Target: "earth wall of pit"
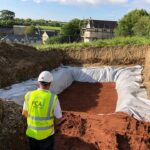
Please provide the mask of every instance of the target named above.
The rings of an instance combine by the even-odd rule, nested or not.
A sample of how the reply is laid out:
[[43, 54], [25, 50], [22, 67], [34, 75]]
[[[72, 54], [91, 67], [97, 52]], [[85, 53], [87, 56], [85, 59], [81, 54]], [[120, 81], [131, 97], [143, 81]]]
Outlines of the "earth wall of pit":
[[148, 47], [149, 46], [127, 46], [123, 47], [111, 47], [93, 48], [91, 46], [91, 48], [76, 50], [64, 50], [63, 53], [63, 63], [67, 65], [73, 64], [71, 65], [82, 65], [80, 66], [87, 64], [97, 64], [101, 66], [106, 65], [112, 66], [116, 65], [116, 66], [120, 65], [124, 66], [125, 65], [144, 65], [145, 63], [145, 55], [147, 51]]
[[5, 87], [18, 82], [37, 77], [40, 72], [44, 70], [51, 70], [55, 68], [56, 68], [62, 64], [67, 65], [76, 65], [81, 66], [88, 65], [94, 66], [95, 63], [99, 66], [107, 65], [114, 66], [137, 65], [144, 65], [145, 63], [145, 55], [147, 51], [148, 47], [146, 46], [137, 46], [115, 47], [92, 48], [91, 48], [79, 50], [70, 49], [62, 50], [55, 49], [51, 50], [39, 51], [32, 47], [16, 44], [11, 45], [4, 43], [0, 43], [0, 88]]
[[144, 78], [144, 83], [146, 87], [149, 99], [150, 97], [150, 48], [148, 48], [148, 50], [146, 52], [146, 56], [144, 68], [143, 74]]

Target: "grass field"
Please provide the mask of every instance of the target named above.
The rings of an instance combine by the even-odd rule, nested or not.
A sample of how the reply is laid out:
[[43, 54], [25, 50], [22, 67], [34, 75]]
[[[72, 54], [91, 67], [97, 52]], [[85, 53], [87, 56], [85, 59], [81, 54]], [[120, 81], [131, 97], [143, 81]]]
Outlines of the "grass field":
[[77, 42], [73, 43], [58, 44], [42, 45], [34, 45], [37, 49], [42, 50], [59, 49], [81, 49], [91, 47], [95, 48], [102, 47], [107, 47], [122, 46], [122, 47], [128, 45], [150, 45], [150, 38], [142, 37], [116, 37], [112, 39], [100, 40], [98, 40], [86, 43], [82, 42], [76, 43]]
[[47, 30], [53, 30], [60, 31], [61, 29], [61, 27], [48, 26], [40, 26], [40, 28]]

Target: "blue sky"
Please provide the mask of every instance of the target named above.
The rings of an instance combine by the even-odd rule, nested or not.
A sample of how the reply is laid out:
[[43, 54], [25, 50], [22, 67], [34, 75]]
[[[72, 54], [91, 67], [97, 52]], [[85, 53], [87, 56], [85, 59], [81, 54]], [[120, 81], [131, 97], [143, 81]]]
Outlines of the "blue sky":
[[15, 12], [16, 13], [16, 17], [23, 18], [42, 19], [55, 20], [64, 21], [68, 21], [74, 18], [78, 18], [83, 19], [91, 17], [94, 19], [105, 20], [119, 20], [125, 14], [131, 10], [136, 8], [140, 9], [141, 8], [146, 9], [149, 13], [150, 11], [150, 0], [0, 0], [0, 10], [7, 9]]

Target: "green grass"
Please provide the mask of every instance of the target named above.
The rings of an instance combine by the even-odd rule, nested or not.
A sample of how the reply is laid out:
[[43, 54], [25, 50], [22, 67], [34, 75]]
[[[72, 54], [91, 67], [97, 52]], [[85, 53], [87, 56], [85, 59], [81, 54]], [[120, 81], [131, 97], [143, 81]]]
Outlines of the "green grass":
[[34, 45], [37, 49], [42, 50], [59, 49], [82, 49], [90, 47], [96, 48], [103, 47], [113, 47], [117, 46], [121, 47], [126, 46], [134, 45], [138, 46], [143, 45], [150, 45], [150, 38], [142, 37], [116, 37], [112, 39], [98, 40], [97, 40], [87, 43], [82, 42], [76, 43], [72, 43], [58, 44], [42, 45]]
[[48, 26], [40, 26], [40, 28], [47, 30], [53, 30], [60, 31], [61, 29], [61, 27]]

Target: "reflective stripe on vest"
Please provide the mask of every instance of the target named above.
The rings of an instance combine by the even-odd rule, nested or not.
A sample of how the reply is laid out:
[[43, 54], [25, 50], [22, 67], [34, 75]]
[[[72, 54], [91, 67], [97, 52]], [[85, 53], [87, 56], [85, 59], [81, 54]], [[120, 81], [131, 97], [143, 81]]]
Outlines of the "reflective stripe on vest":
[[36, 130], [46, 130], [50, 129], [54, 127], [54, 125], [47, 126], [43, 127], [37, 127], [29, 125], [28, 124], [28, 128], [30, 128]]
[[28, 117], [33, 120], [43, 121], [47, 120], [54, 119], [54, 117], [34, 117], [29, 115]]

